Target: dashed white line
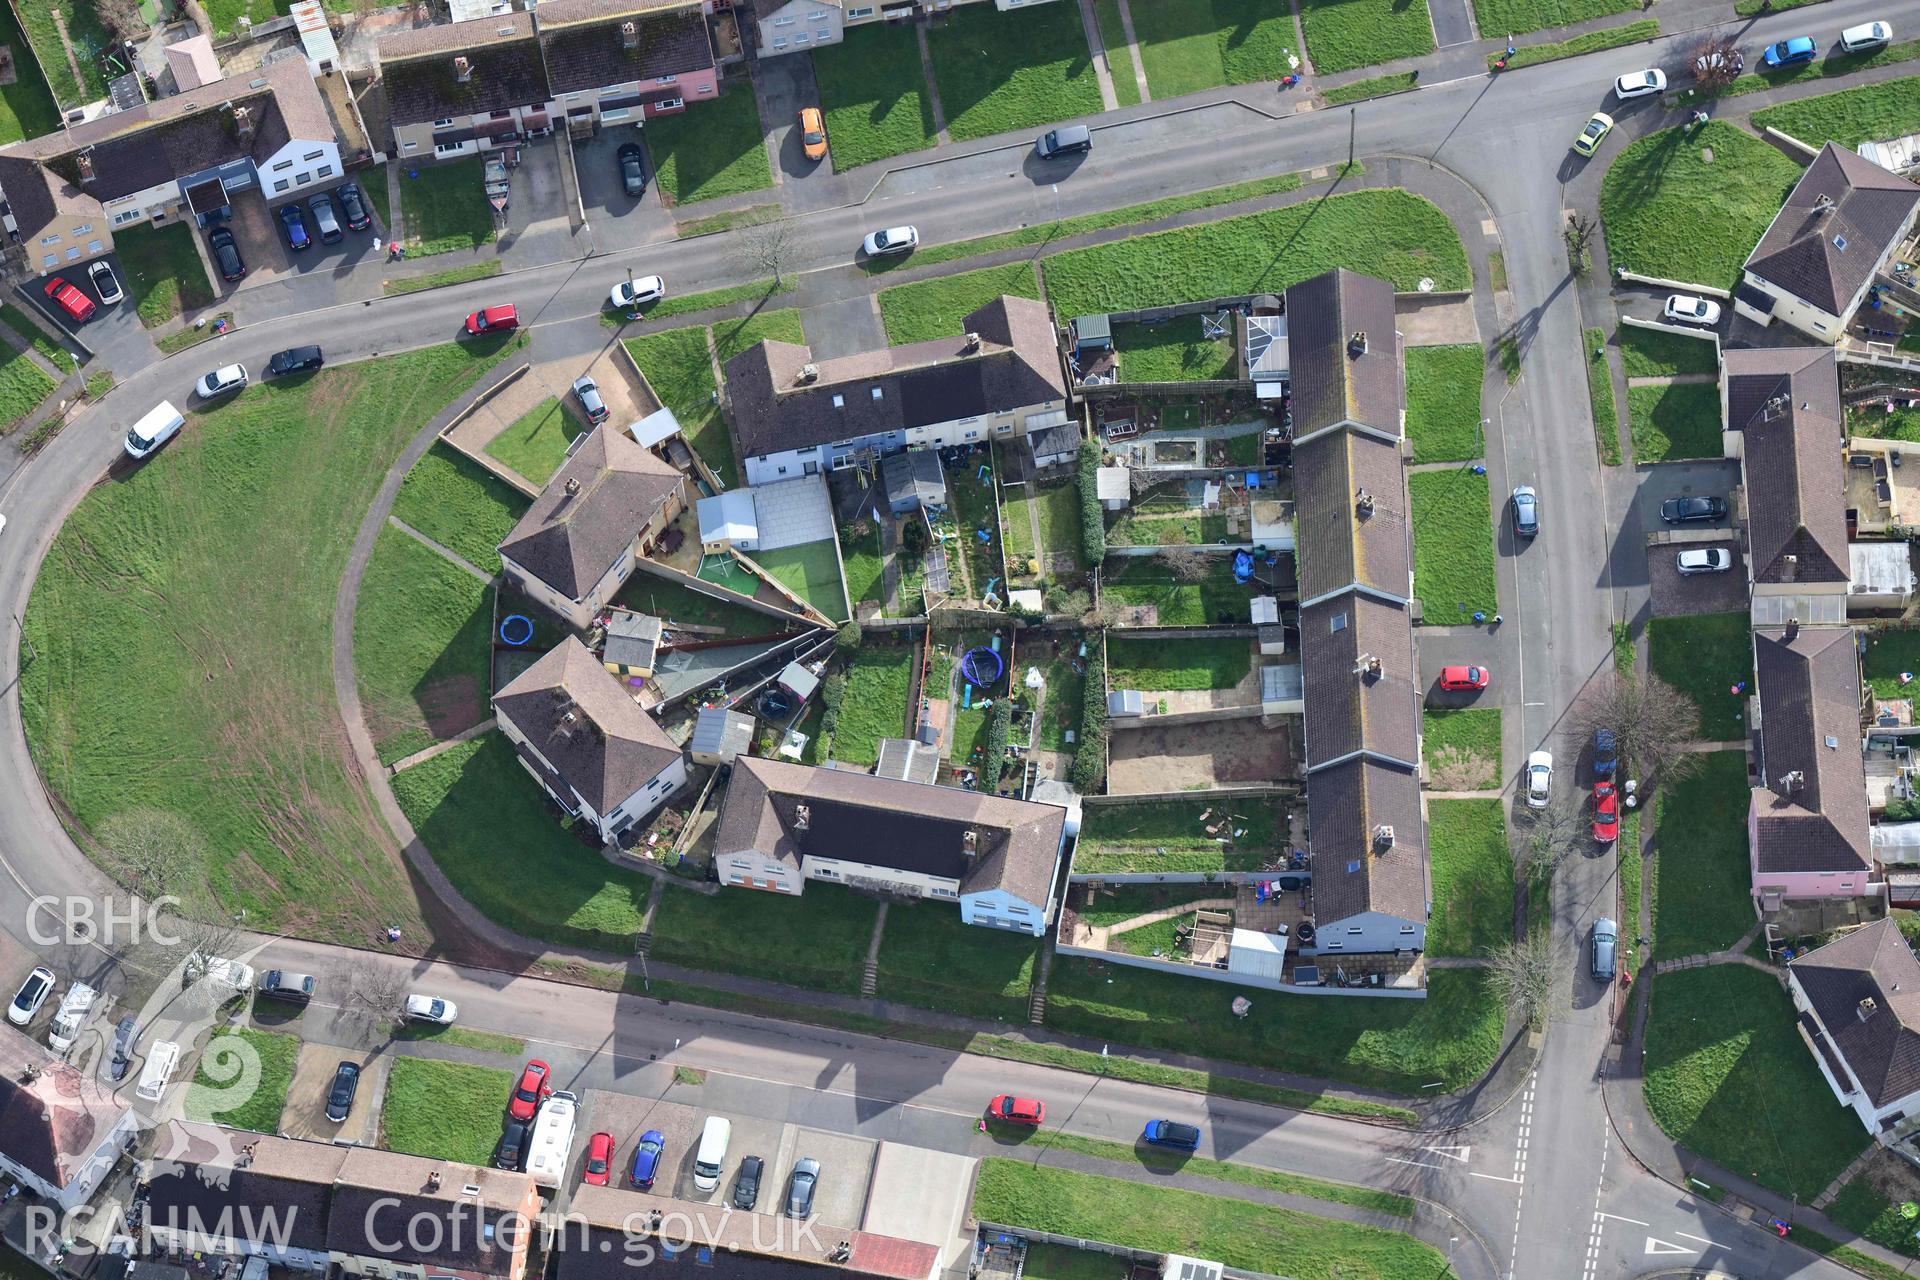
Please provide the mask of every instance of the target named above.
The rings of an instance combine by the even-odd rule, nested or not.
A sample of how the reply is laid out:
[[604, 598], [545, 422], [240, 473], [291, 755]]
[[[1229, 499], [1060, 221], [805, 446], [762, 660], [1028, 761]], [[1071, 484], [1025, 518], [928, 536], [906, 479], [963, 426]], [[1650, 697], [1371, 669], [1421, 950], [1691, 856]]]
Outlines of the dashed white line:
[[1511, 1180], [1518, 1187], [1513, 1228], [1513, 1237], [1508, 1276], [1508, 1280], [1513, 1280], [1517, 1266], [1517, 1254], [1521, 1229], [1521, 1218], [1524, 1205], [1524, 1174], [1537, 1076], [1530, 1074], [1520, 1102], [1514, 1172]]
[[1604, 1180], [1606, 1163], [1610, 1150], [1611, 1126], [1603, 1126], [1603, 1146], [1596, 1186], [1592, 1228], [1590, 1232], [1583, 1280], [1594, 1280], [1597, 1275], [1602, 1231], [1606, 1220], [1612, 1218], [1619, 1221], [1632, 1222], [1642, 1226], [1646, 1224], [1604, 1213], [1598, 1208], [1604, 1191]]

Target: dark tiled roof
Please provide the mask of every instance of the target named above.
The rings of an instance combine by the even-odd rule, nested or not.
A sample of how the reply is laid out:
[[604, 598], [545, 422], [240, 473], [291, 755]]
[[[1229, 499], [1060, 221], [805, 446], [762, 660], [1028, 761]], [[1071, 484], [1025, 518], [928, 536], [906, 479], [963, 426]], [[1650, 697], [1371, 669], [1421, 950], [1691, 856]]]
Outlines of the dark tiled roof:
[[214, 1126], [175, 1121], [159, 1133], [149, 1179], [148, 1221], [155, 1225], [204, 1237], [203, 1249], [253, 1223], [265, 1222], [268, 1212], [277, 1214], [286, 1247], [323, 1252], [327, 1246], [327, 1210], [330, 1193], [349, 1149], [324, 1143], [285, 1140]]
[[653, 719], [634, 702], [620, 682], [577, 638], [570, 636], [493, 696], [496, 712], [511, 723], [598, 814], [605, 815], [655, 778], [681, 755], [679, 749]]
[[273, 94], [259, 93], [234, 100], [236, 106], [246, 107], [255, 131], [252, 140], [241, 140], [229, 113], [216, 104], [186, 116], [153, 123], [141, 129], [93, 143], [88, 149], [95, 177], [84, 184], [74, 151], [48, 158], [46, 167], [61, 178], [78, 186], [96, 200], [109, 201], [215, 167], [244, 159], [262, 163], [289, 141], [288, 128]]
[[[499, 16], [390, 34], [378, 42], [391, 123], [400, 126], [542, 104], [552, 99], [531, 13], [516, 12]], [[464, 55], [470, 62], [470, 75], [464, 82], [458, 78], [454, 59]]]
[[[715, 848], [721, 854], [749, 849], [796, 866], [805, 855], [856, 861], [957, 880], [964, 894], [999, 889], [1041, 908], [1048, 903], [1064, 829], [1065, 811], [1059, 807], [854, 772], [743, 757], [738, 760], [720, 811]], [[962, 850], [963, 831], [979, 831], [980, 850], [970, 859]], [[797, 805], [805, 803], [811, 812], [806, 830], [797, 826]]]
[[[1293, 449], [1300, 590], [1301, 600], [1312, 600], [1357, 584], [1402, 601], [1410, 592], [1409, 522], [1404, 468], [1397, 445], [1347, 430], [1327, 433]], [[1361, 504], [1362, 493], [1371, 500], [1370, 509]]]
[[[1046, 303], [1008, 296], [997, 299], [964, 318], [961, 334], [925, 342], [816, 362], [807, 346], [765, 341], [726, 362], [727, 389], [743, 454], [755, 456], [1064, 400], [1065, 380]], [[965, 339], [965, 332], [978, 333], [982, 346], [969, 352]], [[800, 383], [801, 370], [813, 363], [818, 376]]]
[[[554, 95], [689, 74], [715, 66], [707, 25], [699, 4], [689, 0], [544, 0], [536, 14]], [[628, 48], [621, 28], [626, 21], [636, 26], [634, 47]]]
[[[1855, 632], [1850, 628], [1799, 628], [1791, 631], [1769, 627], [1755, 632], [1755, 672], [1761, 705], [1762, 783], [1752, 794], [1756, 825], [1755, 866], [1763, 873], [1870, 869], [1870, 826], [1862, 756]], [[1783, 781], [1789, 775], [1798, 775], [1793, 785]]]
[[[1388, 282], [1341, 268], [1290, 286], [1286, 291], [1287, 338], [1295, 439], [1342, 423], [1352, 422], [1398, 439], [1401, 434], [1401, 376], [1393, 290]], [[1365, 334], [1365, 350], [1357, 354], [1350, 344], [1356, 334]]]
[[53, 177], [37, 163], [31, 160], [0, 153], [0, 197], [6, 200], [16, 221], [22, 239], [29, 242], [56, 216], [57, 208], [51, 183]]
[[[57, 1188], [64, 1188], [84, 1167], [129, 1109], [99, 1084], [10, 1026], [0, 1030], [0, 1152]], [[31, 1083], [21, 1079], [29, 1066], [39, 1073]]]
[[[623, 433], [604, 425], [594, 428], [551, 479], [499, 548], [500, 553], [569, 599], [580, 600], [626, 552], [636, 535], [686, 483], [681, 473]], [[577, 492], [567, 492], [571, 481], [578, 484]]]
[[[1429, 868], [1419, 778], [1413, 771], [1366, 760], [1352, 760], [1312, 775], [1308, 790], [1308, 822], [1313, 872], [1314, 918], [1320, 927], [1370, 910], [1418, 923], [1427, 921], [1430, 897]], [[1380, 829], [1391, 828], [1391, 844]]]
[[[1884, 919], [1848, 933], [1790, 962], [1790, 971], [1838, 1051], [1876, 1106], [1886, 1106], [1920, 1089], [1920, 967], [1894, 920]], [[1861, 1002], [1870, 998], [1874, 1002], [1863, 1018]]]
[[1756, 582], [1844, 583], [1850, 580], [1844, 504], [1844, 438], [1836, 361], [1831, 347], [1730, 350], [1723, 353], [1728, 430], [1740, 430], [1749, 522], [1750, 560]]
[[[354, 1147], [344, 1160], [329, 1211], [328, 1248], [337, 1252], [420, 1266], [428, 1271], [455, 1270], [497, 1277], [511, 1274], [529, 1244], [531, 1225], [512, 1216], [526, 1212], [533, 1185], [530, 1175], [432, 1160], [366, 1147]], [[438, 1230], [413, 1227], [434, 1221]]]
[[1744, 265], [1746, 271], [1837, 316], [1869, 280], [1878, 261], [1906, 228], [1920, 199], [1920, 187], [1829, 141], [1803, 174]]
[[882, 463], [882, 472], [889, 502], [902, 502], [910, 499], [943, 507], [947, 500], [945, 480], [937, 449], [919, 448], [888, 456]]
[[[1419, 759], [1420, 712], [1409, 614], [1403, 606], [1383, 602], [1356, 592], [1346, 592], [1300, 610], [1301, 669], [1305, 692], [1305, 734], [1308, 773], [1357, 753], [1414, 767]], [[1379, 661], [1378, 675], [1365, 670], [1367, 657]]]
[[1074, 422], [1069, 422], [1029, 433], [1028, 442], [1032, 453], [1037, 459], [1058, 455], [1077, 456], [1082, 437], [1080, 426]]

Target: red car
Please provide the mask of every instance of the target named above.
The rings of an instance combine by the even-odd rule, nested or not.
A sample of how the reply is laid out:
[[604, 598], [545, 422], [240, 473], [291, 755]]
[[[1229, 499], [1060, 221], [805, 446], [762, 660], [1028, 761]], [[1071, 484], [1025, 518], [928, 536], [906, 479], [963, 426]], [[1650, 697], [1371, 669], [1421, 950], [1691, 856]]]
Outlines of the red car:
[[597, 1132], [591, 1138], [583, 1171], [583, 1182], [590, 1185], [604, 1186], [608, 1185], [615, 1149], [614, 1137], [608, 1132]]
[[510, 1097], [509, 1116], [513, 1120], [532, 1121], [541, 1102], [552, 1094], [548, 1065], [541, 1060], [533, 1060], [528, 1063]]
[[1010, 1095], [998, 1095], [989, 1104], [988, 1115], [994, 1119], [1014, 1123], [1037, 1126], [1043, 1123], [1045, 1114], [1044, 1102]]
[[1490, 681], [1490, 670], [1484, 666], [1472, 665], [1456, 665], [1443, 668], [1439, 681], [1440, 689], [1448, 691], [1475, 691], [1485, 689]]
[[1614, 786], [1607, 781], [1595, 784], [1593, 795], [1594, 810], [1593, 833], [1595, 840], [1602, 843], [1611, 843], [1617, 840], [1619, 832], [1618, 804]]
[[507, 332], [518, 329], [517, 309], [512, 303], [482, 309], [469, 315], [465, 322], [465, 332], [470, 335]]
[[45, 292], [76, 324], [82, 324], [91, 318], [96, 309], [95, 303], [77, 287], [57, 276], [46, 281]]

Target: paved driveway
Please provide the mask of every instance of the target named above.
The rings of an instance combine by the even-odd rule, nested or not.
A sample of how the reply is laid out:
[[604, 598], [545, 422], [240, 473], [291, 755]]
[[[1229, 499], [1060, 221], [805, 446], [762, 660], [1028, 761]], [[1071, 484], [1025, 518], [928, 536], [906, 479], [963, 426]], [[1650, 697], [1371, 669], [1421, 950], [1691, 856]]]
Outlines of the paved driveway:
[[[326, 1044], [302, 1043], [280, 1123], [281, 1132], [286, 1136], [311, 1138], [329, 1142], [344, 1141], [373, 1145], [378, 1133], [378, 1117], [391, 1055], [365, 1059], [356, 1051]], [[361, 1064], [362, 1072], [351, 1112], [344, 1123], [336, 1124], [325, 1116], [325, 1105], [338, 1064], [345, 1060]]]
[[763, 1185], [761, 1211], [784, 1213], [792, 1168], [798, 1159], [813, 1158], [821, 1167], [810, 1220], [821, 1226], [855, 1229], [861, 1224], [873, 1164], [876, 1144], [872, 1140], [810, 1128], [787, 1126], [774, 1167], [772, 1181]]
[[648, 1130], [659, 1130], [665, 1138], [664, 1164], [656, 1176], [656, 1192], [665, 1195], [678, 1195], [677, 1186], [683, 1182], [690, 1190], [693, 1153], [704, 1116], [693, 1107], [646, 1097], [592, 1090], [587, 1093], [585, 1110], [576, 1134], [574, 1164], [564, 1185], [570, 1187], [578, 1183], [578, 1167], [584, 1160], [589, 1137], [596, 1132], [609, 1132], [615, 1141], [614, 1184], [626, 1187], [640, 1136]]
[[[677, 233], [674, 217], [664, 208], [656, 185], [653, 159], [644, 146], [643, 131], [626, 124], [615, 124], [573, 144], [575, 165], [587, 220], [594, 230], [595, 244], [604, 250], [674, 239]], [[617, 159], [618, 149], [625, 144], [641, 145], [648, 186], [644, 194], [637, 198], [626, 195]]]
[[775, 167], [787, 182], [803, 181], [816, 176], [827, 177], [832, 175], [831, 156], [816, 161], [805, 158], [797, 126], [797, 114], [805, 106], [820, 106], [820, 96], [814, 76], [810, 55], [796, 53], [756, 61], [753, 66], [754, 87], [764, 123], [768, 128], [768, 144]]
[[[1746, 610], [1748, 606], [1747, 569], [1737, 539], [1650, 544], [1647, 548], [1651, 606], [1656, 617]], [[1730, 551], [1732, 558], [1731, 569], [1721, 573], [1680, 575], [1675, 558], [1680, 550], [1718, 548]]]
[[[248, 269], [248, 275], [236, 284], [229, 284], [216, 277], [214, 281], [220, 296], [280, 280], [293, 272], [293, 255], [287, 248], [285, 234], [276, 215], [272, 212], [259, 192], [249, 191], [236, 194], [232, 200], [229, 227], [233, 233], [243, 262]], [[317, 247], [307, 253], [317, 252]]]
[[333, 200], [336, 219], [341, 223], [342, 240], [330, 245], [321, 243], [309, 201], [318, 191], [308, 189], [295, 199], [279, 201], [269, 208], [274, 230], [282, 235], [277, 210], [283, 203], [297, 203], [301, 208], [303, 223], [313, 241], [312, 248], [296, 254], [288, 253], [291, 272], [301, 275], [320, 273], [343, 274], [363, 262], [379, 262], [384, 255], [376, 255], [373, 249], [374, 230], [355, 232], [346, 229], [344, 214], [337, 199]]

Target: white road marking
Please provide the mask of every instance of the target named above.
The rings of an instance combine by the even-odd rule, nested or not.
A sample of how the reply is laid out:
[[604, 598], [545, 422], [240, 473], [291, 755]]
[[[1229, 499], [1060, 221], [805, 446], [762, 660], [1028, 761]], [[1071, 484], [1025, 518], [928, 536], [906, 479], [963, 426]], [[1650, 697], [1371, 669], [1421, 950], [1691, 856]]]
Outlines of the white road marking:
[[1471, 1146], [1428, 1146], [1421, 1149], [1442, 1156], [1464, 1163], [1468, 1162]]
[[1508, 1277], [1512, 1280], [1517, 1268], [1517, 1255], [1524, 1204], [1524, 1167], [1531, 1122], [1534, 1093], [1537, 1075], [1530, 1073], [1521, 1099], [1513, 1181], [1519, 1189], [1517, 1194]]
[[1386, 1161], [1417, 1167], [1436, 1169], [1443, 1169], [1447, 1167], [1439, 1164], [1395, 1157], [1383, 1157]]
[[1651, 1224], [1642, 1221], [1603, 1212], [1596, 1211], [1596, 1216], [1600, 1219], [1618, 1221], [1644, 1227]]
[[1714, 1242], [1685, 1232], [1677, 1231], [1672, 1233], [1681, 1236], [1686, 1239], [1695, 1241], [1702, 1245], [1711, 1247]]
[[1469, 1175], [1482, 1178], [1487, 1180], [1517, 1185], [1523, 1185], [1523, 1178], [1489, 1174], [1475, 1171], [1468, 1171]]
[[1679, 1255], [1697, 1252], [1697, 1250], [1684, 1246], [1676, 1245], [1649, 1236], [1646, 1240], [1645, 1253], [1649, 1255]]
[[[1596, 1184], [1595, 1203], [1592, 1228], [1590, 1232], [1582, 1280], [1594, 1280], [1598, 1274], [1600, 1244], [1605, 1221], [1614, 1216], [1603, 1213], [1598, 1207], [1604, 1192], [1604, 1182], [1606, 1162], [1610, 1152], [1611, 1125], [1603, 1125], [1603, 1148]], [[1623, 1221], [1634, 1221], [1629, 1219], [1619, 1219]]]

